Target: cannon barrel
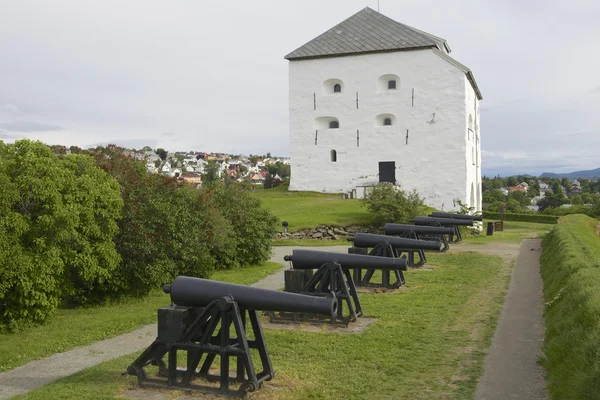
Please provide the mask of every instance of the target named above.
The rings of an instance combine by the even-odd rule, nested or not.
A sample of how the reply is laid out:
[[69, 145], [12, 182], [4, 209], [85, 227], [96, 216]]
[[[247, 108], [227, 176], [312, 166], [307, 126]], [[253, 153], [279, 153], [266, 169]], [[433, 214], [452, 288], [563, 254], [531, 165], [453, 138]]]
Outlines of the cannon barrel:
[[362, 233], [355, 233], [353, 241], [355, 247], [362, 248], [371, 248], [376, 246], [381, 243], [385, 243], [390, 245], [396, 249], [419, 250], [419, 249], [426, 250], [435, 250], [439, 251], [441, 249], [441, 245], [440, 241], [430, 241], [396, 237], [392, 236], [381, 235]]
[[443, 227], [425, 226], [404, 224], [400, 224], [386, 223], [384, 226], [384, 231], [385, 235], [400, 235], [407, 232], [414, 232], [420, 234], [450, 234], [454, 233], [454, 229], [450, 227]]
[[420, 225], [439, 224], [443, 226], [473, 226], [473, 220], [466, 220], [447, 218], [420, 217], [415, 217], [412, 221], [415, 225]]
[[292, 255], [288, 255], [283, 258], [287, 261], [292, 261], [294, 269], [316, 269], [329, 262], [335, 261], [339, 263], [343, 269], [369, 269], [392, 270], [407, 270], [407, 263], [406, 258], [391, 258], [387, 257], [352, 254], [306, 250], [294, 250]]
[[205, 307], [211, 302], [225, 296], [230, 296], [236, 301], [241, 309], [252, 310], [290, 312], [306, 313], [333, 316], [337, 313], [338, 303], [336, 297], [319, 297], [257, 288], [186, 276], [179, 276], [170, 285], [166, 285], [163, 289], [165, 293], [169, 293], [173, 303], [180, 306], [195, 307]]
[[483, 221], [483, 216], [481, 215], [470, 215], [451, 213], [437, 212], [433, 212], [428, 216], [436, 218], [446, 218], [459, 219], [468, 220], [479, 221]]

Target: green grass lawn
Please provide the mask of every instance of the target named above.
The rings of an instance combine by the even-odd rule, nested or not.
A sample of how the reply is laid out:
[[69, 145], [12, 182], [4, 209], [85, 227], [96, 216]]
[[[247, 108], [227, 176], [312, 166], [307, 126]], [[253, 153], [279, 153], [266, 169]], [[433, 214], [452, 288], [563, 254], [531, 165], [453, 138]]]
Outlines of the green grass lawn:
[[[361, 299], [366, 316], [378, 319], [363, 334], [289, 331], [266, 329], [265, 334], [273, 365], [278, 372], [275, 378], [257, 392], [251, 395], [253, 399], [465, 399], [473, 397], [477, 382], [483, 370], [483, 359], [491, 341], [512, 268], [497, 257], [470, 252], [429, 254], [429, 263], [434, 270], [407, 271], [407, 288], [389, 293], [362, 294]], [[136, 353], [97, 366], [33, 391], [19, 398], [36, 399], [110, 399], [137, 385], [135, 377], [119, 375], [136, 357]]]
[[[7, 370], [26, 363], [32, 360], [41, 358], [79, 346], [88, 344], [134, 330], [144, 325], [156, 322], [156, 314], [159, 307], [170, 304], [169, 296], [157, 289], [144, 299], [128, 299], [121, 302], [90, 308], [62, 309], [44, 325], [35, 326], [16, 333], [10, 333], [0, 334], [0, 341], [2, 348], [0, 355], [0, 371]], [[267, 262], [263, 266], [227, 271], [218, 271], [214, 273], [211, 279], [246, 285], [251, 284], [267, 276], [281, 267], [278, 263]]]
[[293, 232], [303, 229], [310, 229], [322, 224], [340, 226], [347, 226], [357, 224], [369, 224], [372, 220], [371, 215], [358, 199], [343, 200], [340, 194], [326, 194], [311, 192], [287, 192], [287, 185], [283, 185], [273, 189], [255, 191], [254, 195], [262, 201], [263, 206], [270, 210], [279, 218], [280, 222], [285, 221], [289, 223], [288, 231]]
[[523, 239], [530, 238], [540, 238], [553, 229], [557, 225], [553, 224], [545, 224], [525, 222], [507, 221], [504, 222], [504, 231], [500, 232], [494, 232], [492, 236], [486, 236], [486, 232], [487, 222], [495, 222], [493, 221], [484, 220], [484, 228], [478, 236], [472, 236], [464, 237], [464, 243], [481, 244], [485, 244], [491, 242], [503, 242], [520, 243]]

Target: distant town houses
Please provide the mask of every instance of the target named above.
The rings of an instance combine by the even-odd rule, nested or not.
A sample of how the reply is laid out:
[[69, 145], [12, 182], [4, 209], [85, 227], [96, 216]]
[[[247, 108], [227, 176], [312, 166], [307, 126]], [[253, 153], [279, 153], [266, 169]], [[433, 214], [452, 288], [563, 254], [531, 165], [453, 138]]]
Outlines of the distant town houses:
[[[155, 151], [142, 150], [138, 151], [125, 151], [126, 156], [146, 163], [147, 172], [160, 174], [176, 178], [193, 185], [201, 185], [201, 179], [208, 163], [213, 162], [218, 165], [217, 174], [222, 180], [226, 177], [240, 182], [247, 181], [258, 184], [264, 183], [268, 172], [268, 168], [278, 165], [290, 165], [290, 159], [285, 157], [261, 157], [241, 155], [234, 156], [222, 153], [196, 152], [186, 152], [182, 151], [172, 152], [166, 152], [164, 159]], [[274, 174], [271, 179], [277, 183], [284, 181], [278, 174]]]
[[526, 184], [521, 183], [515, 186], [509, 186], [508, 189], [509, 192], [513, 192], [517, 191], [526, 192], [528, 191], [528, 185]]

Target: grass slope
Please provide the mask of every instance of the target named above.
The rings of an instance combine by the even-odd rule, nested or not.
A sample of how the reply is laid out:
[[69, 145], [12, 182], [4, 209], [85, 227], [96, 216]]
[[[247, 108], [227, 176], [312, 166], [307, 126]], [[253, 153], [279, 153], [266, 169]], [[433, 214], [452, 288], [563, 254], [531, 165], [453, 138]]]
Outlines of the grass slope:
[[580, 400], [600, 398], [600, 240], [597, 229], [598, 221], [583, 215], [569, 215], [561, 218], [555, 229], [544, 239], [541, 263], [546, 305], [545, 316], [547, 328], [543, 363], [548, 373], [549, 388], [553, 399], [575, 399]]
[[265, 190], [258, 190], [254, 192], [255, 196], [260, 199], [263, 205], [279, 218], [280, 222], [285, 221], [289, 223], [288, 231], [293, 232], [303, 229], [310, 229], [322, 224], [340, 226], [347, 226], [355, 224], [368, 224], [373, 220], [371, 215], [359, 200], [343, 200], [340, 194], [327, 194], [311, 192], [287, 192], [288, 185], [282, 185], [276, 188]]
[[[278, 373], [273, 381], [267, 383], [250, 397], [254, 399], [429, 399], [435, 398], [460, 399], [472, 398], [479, 377], [483, 369], [483, 359], [491, 340], [507, 286], [511, 268], [499, 258], [476, 253], [432, 254], [429, 263], [435, 266], [433, 271], [407, 271], [408, 289], [391, 293], [363, 294], [361, 298], [366, 315], [379, 319], [362, 334], [317, 333], [266, 329], [265, 335], [273, 364]], [[135, 378], [118, 375], [136, 358], [133, 354], [95, 367], [36, 390], [20, 398], [35, 399], [107, 399], [121, 394], [129, 388], [137, 386]]]
[[[59, 310], [57, 315], [44, 325], [35, 326], [17, 333], [0, 334], [0, 341], [2, 348], [0, 355], [0, 371], [7, 370], [26, 363], [32, 360], [88, 344], [134, 330], [144, 325], [156, 322], [156, 311], [159, 307], [170, 304], [169, 297], [157, 289], [144, 299], [128, 299], [124, 301], [96, 307]], [[213, 274], [211, 279], [246, 285], [251, 284], [267, 276], [281, 267], [278, 263], [267, 262], [263, 266], [227, 271], [218, 271]]]

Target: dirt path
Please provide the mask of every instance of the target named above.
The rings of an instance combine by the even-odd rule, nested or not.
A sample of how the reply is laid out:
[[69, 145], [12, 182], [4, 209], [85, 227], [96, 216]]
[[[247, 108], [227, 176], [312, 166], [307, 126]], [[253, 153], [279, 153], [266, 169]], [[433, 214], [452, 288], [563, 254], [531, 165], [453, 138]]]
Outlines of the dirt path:
[[484, 373], [478, 385], [475, 400], [502, 400], [513, 399], [544, 400], [549, 398], [543, 370], [537, 363], [543, 344], [545, 328], [543, 317], [542, 281], [539, 268], [539, 259], [541, 251], [541, 239], [527, 239], [522, 242], [513, 272], [509, 289], [492, 343], [491, 348], [485, 360]]

